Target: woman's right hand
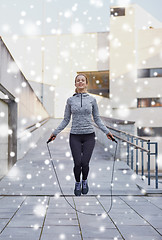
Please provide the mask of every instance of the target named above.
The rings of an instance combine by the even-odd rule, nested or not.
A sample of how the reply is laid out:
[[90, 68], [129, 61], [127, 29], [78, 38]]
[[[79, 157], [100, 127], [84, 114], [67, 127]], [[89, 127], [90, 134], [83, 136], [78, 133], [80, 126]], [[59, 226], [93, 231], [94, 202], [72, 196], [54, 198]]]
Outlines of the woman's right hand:
[[107, 137], [109, 140], [113, 140], [111, 139], [114, 138], [111, 132], [110, 131], [107, 135]]
[[49, 142], [53, 141], [54, 139], [55, 141], [56, 136], [52, 133], [48, 141]]
[[50, 137], [52, 141], [55, 140], [56, 136], [53, 134], [52, 133]]

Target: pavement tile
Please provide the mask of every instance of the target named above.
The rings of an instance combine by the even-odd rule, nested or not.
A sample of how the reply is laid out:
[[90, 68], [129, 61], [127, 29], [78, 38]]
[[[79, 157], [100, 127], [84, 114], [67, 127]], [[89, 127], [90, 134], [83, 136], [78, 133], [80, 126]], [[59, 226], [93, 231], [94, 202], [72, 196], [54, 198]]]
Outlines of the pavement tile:
[[2, 230], [8, 222], [10, 220], [8, 219], [0, 219], [0, 233]]
[[2, 218], [9, 218], [10, 219], [13, 215], [13, 213], [9, 213], [3, 212], [5, 213], [1, 213], [0, 216]]
[[76, 226], [71, 225], [63, 226], [65, 225], [61, 226], [62, 225], [58, 226], [45, 226], [43, 230], [43, 234], [48, 234], [48, 235], [50, 234], [51, 236], [57, 234], [57, 233], [60, 234], [62, 234], [60, 233], [67, 235], [65, 234], [72, 235], [72, 234], [76, 235], [80, 234], [80, 230], [78, 225]]
[[158, 239], [160, 240], [161, 238], [160, 234], [155, 231], [151, 226], [134, 226], [136, 225], [132, 226], [126, 225], [122, 226], [122, 224], [119, 228], [119, 229], [126, 240], [127, 239], [134, 239], [134, 237], [136, 238], [140, 238], [140, 237], [144, 239]]
[[131, 234], [131, 238], [129, 235], [126, 239], [127, 240], [133, 240], [131, 239], [136, 240], [140, 240], [144, 239], [151, 240], [161, 240], [161, 237], [155, 236], [157, 237], [153, 236], [155, 237], [151, 236], [132, 236]]
[[98, 227], [94, 226], [95, 227], [85, 226], [81, 228], [83, 237], [83, 239], [86, 238], [90, 237], [97, 238], [112, 238], [112, 239], [116, 237], [116, 238], [121, 237], [118, 231], [116, 230], [118, 229], [112, 228], [107, 228], [101, 225], [101, 226], [99, 225]]
[[31, 227], [37, 224], [40, 228], [41, 227], [43, 222], [43, 218], [41, 217], [39, 218], [38, 216], [36, 219], [35, 215], [31, 216], [26, 215], [22, 217], [17, 218], [19, 217], [12, 218], [14, 219], [8, 224], [8, 227]]
[[156, 228], [162, 228], [162, 220], [158, 221], [160, 220], [148, 220], [150, 224]]
[[78, 226], [78, 221], [76, 218], [75, 220], [69, 219], [58, 219], [52, 218], [54, 219], [50, 218], [51, 219], [47, 218], [45, 222], [45, 226], [60, 226], [58, 225], [65, 226], [71, 225], [74, 226]]
[[79, 234], [75, 234], [71, 233], [73, 234], [69, 234], [65, 233], [67, 234], [60, 232], [61, 233], [56, 233], [51, 235], [51, 233], [44, 233], [44, 231], [41, 237], [41, 240], [52, 240], [50, 239], [54, 240], [58, 240], [62, 239], [69, 240], [81, 240], [81, 235]]
[[105, 221], [105, 219], [101, 221], [96, 221], [96, 222], [89, 219], [89, 221], [88, 221], [84, 219], [82, 220], [79, 216], [79, 219], [81, 227], [81, 228], [85, 229], [83, 228], [88, 226], [90, 228], [96, 228], [101, 227], [101, 229], [104, 228], [108, 228], [115, 229], [115, 227], [113, 223], [109, 220], [106, 219]]
[[[110, 240], [115, 239], [111, 237], [107, 236], [106, 238], [102, 238], [101, 235], [99, 238], [95, 237], [87, 237], [89, 238], [84, 237], [84, 240]], [[118, 238], [117, 237], [116, 240], [120, 240], [123, 238], [119, 237]]]
[[8, 228], [8, 227], [1, 233], [0, 238], [0, 240], [10, 240], [8, 239], [17, 240], [35, 240], [39, 239], [41, 229], [40, 228], [36, 229], [30, 228]]

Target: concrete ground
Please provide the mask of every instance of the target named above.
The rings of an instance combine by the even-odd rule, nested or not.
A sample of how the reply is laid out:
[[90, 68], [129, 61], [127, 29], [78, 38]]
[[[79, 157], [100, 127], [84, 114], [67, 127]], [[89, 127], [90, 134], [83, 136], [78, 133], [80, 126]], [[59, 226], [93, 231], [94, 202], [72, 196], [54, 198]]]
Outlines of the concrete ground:
[[[91, 159], [89, 176], [88, 180], [90, 189], [88, 194], [84, 196], [76, 197], [73, 192], [74, 188], [73, 162], [68, 141], [69, 139], [69, 134], [66, 130], [59, 134], [54, 142], [49, 144], [52, 155], [53, 162], [55, 166], [63, 192], [66, 197], [66, 201], [60, 191], [55, 174], [54, 173], [47, 149], [46, 143], [51, 131], [46, 132], [36, 145], [31, 141], [31, 148], [24, 158], [18, 161], [4, 178], [0, 182], [0, 240], [7, 240], [11, 239], [16, 240], [60, 240], [64, 239], [67, 240], [107, 240], [111, 239], [116, 240], [120, 239], [131, 240], [162, 240], [162, 197], [159, 195], [151, 195], [147, 196], [145, 190], [141, 191], [137, 185], [147, 186], [123, 161], [116, 161], [115, 166], [113, 192], [113, 205], [111, 211], [107, 213], [110, 207], [111, 201], [110, 191], [111, 173], [113, 163], [113, 159], [107, 150], [100, 143], [96, 142], [95, 148]], [[66, 202], [69, 201], [70, 205]]]

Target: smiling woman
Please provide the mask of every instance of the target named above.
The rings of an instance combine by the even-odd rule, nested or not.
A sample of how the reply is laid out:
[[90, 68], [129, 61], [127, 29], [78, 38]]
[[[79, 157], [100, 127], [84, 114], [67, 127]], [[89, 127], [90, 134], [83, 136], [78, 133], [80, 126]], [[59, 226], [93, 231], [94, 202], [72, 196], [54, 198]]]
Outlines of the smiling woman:
[[76, 93], [87, 92], [88, 82], [87, 76], [84, 74], [78, 74], [75, 78], [75, 84], [76, 88], [75, 91]]
[[[47, 143], [55, 139], [58, 134], [67, 126], [70, 120], [72, 114], [72, 125], [70, 133], [69, 142], [74, 162], [74, 174], [76, 182], [75, 185], [74, 193], [76, 196], [80, 196], [82, 192], [82, 194], [87, 194], [89, 190], [87, 177], [89, 172], [89, 164], [91, 157], [95, 144], [95, 131], [92, 120], [92, 115], [94, 120], [94, 121], [101, 130], [107, 135], [108, 139], [113, 139], [113, 136], [108, 129], [103, 123], [101, 119], [100, 119], [97, 102], [95, 98], [87, 93], [88, 80], [86, 74], [80, 73], [75, 77], [75, 81], [76, 93], [72, 97], [68, 98], [65, 109], [64, 118], [60, 125], [54, 130]], [[82, 182], [79, 181], [82, 173]]]

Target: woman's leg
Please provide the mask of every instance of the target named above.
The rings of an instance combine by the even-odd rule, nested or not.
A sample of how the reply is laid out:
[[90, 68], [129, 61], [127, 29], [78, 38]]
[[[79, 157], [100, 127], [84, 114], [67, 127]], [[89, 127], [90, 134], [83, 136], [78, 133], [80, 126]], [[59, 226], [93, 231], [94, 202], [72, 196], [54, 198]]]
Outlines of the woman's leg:
[[81, 158], [82, 148], [81, 137], [78, 135], [74, 134], [70, 134], [69, 145], [70, 143], [71, 152], [73, 157], [74, 163], [74, 167], [73, 169], [76, 182], [80, 182], [81, 166]]
[[89, 164], [90, 160], [95, 144], [95, 133], [91, 133], [93, 134], [86, 134], [84, 135], [83, 150], [83, 154], [81, 160], [82, 172], [82, 176], [83, 180], [86, 180], [88, 175], [89, 169]]

